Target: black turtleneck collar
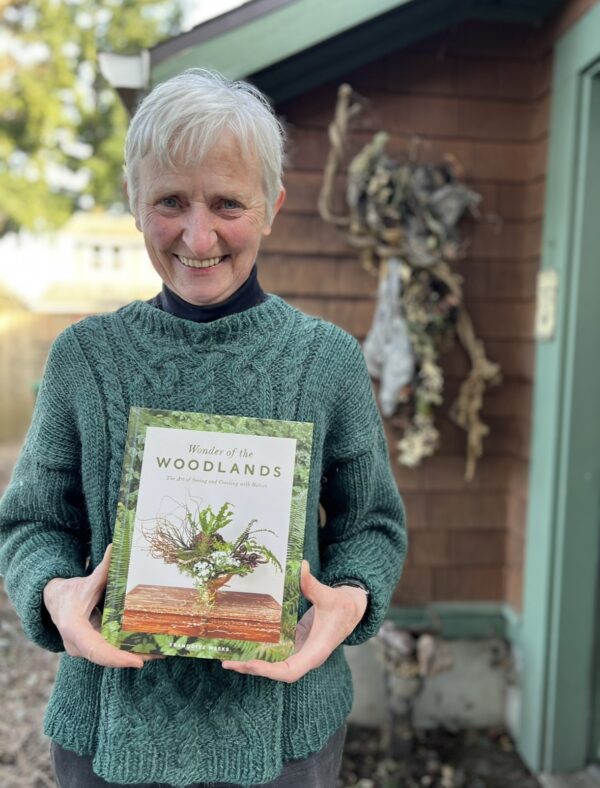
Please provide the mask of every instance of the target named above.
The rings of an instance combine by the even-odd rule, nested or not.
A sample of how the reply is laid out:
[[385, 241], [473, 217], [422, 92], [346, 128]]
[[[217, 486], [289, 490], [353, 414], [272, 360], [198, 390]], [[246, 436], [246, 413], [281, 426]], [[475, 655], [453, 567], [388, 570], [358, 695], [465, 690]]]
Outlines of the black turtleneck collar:
[[175, 316], [197, 322], [205, 323], [237, 313], [242, 312], [265, 301], [267, 296], [259, 284], [257, 274], [257, 267], [255, 263], [247, 280], [226, 300], [217, 304], [206, 306], [197, 306], [186, 301], [163, 284], [162, 291], [148, 301], [151, 305]]

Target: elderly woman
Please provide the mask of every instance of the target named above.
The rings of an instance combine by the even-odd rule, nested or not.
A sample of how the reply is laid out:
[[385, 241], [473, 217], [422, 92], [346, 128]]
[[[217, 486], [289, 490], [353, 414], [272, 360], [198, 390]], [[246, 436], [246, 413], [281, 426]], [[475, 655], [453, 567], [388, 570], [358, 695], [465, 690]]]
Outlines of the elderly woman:
[[[282, 129], [262, 95], [250, 85], [192, 69], [156, 87], [141, 104], [131, 124], [125, 149], [129, 200], [151, 262], [163, 281], [162, 292], [150, 302], [135, 302], [111, 314], [89, 317], [65, 330], [52, 345], [29, 434], [0, 508], [0, 570], [28, 637], [44, 648], [64, 652], [45, 720], [60, 788], [131, 784], [184, 786], [205, 784], [334, 787], [353, 693], [342, 646], [362, 643], [378, 631], [400, 573], [406, 545], [402, 505], [390, 469], [386, 444], [360, 347], [354, 339], [335, 326], [297, 311], [278, 297], [264, 293], [257, 280], [256, 263], [261, 239], [268, 234], [285, 197], [281, 183]], [[98, 611], [106, 581], [130, 406], [302, 421], [315, 424], [301, 586], [302, 598], [295, 654], [284, 662], [231, 662], [173, 657], [156, 660], [109, 646], [98, 632]], [[319, 526], [319, 502], [326, 512], [326, 525]]]

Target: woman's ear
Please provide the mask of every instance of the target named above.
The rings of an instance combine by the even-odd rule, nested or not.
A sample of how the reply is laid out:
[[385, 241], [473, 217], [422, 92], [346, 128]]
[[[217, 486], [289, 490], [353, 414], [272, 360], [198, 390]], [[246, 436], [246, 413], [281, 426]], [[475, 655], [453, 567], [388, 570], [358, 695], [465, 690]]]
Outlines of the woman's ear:
[[275, 203], [273, 210], [273, 218], [276, 216], [284, 202], [286, 197], [286, 190], [282, 187], [278, 196]]
[[272, 223], [284, 202], [286, 195], [286, 190], [282, 187], [276, 200], [274, 204], [271, 212], [271, 216], [269, 222], [265, 226], [263, 230], [263, 235], [267, 236], [271, 233]]

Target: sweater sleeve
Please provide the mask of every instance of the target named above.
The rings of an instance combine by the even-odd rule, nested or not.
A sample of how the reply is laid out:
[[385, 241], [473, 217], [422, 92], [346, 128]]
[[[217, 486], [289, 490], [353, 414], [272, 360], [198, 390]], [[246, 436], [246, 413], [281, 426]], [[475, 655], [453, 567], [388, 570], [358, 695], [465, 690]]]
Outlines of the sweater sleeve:
[[88, 530], [81, 488], [79, 439], [69, 403], [73, 399], [67, 382], [70, 365], [68, 336], [66, 331], [55, 341], [50, 352], [36, 402], [32, 422], [8, 487], [0, 502], [0, 574], [5, 578], [5, 588], [21, 620], [25, 634], [37, 644], [52, 651], [62, 651], [63, 643], [43, 604], [42, 590], [50, 580], [57, 577], [67, 578], [84, 575], [88, 538]]
[[338, 384], [338, 395], [329, 430], [325, 456], [326, 460], [321, 499], [326, 515], [326, 522], [320, 533], [321, 571], [320, 581], [329, 585], [350, 578], [361, 581], [369, 591], [368, 607], [360, 623], [345, 641], [345, 645], [357, 645], [375, 635], [385, 616], [394, 590], [400, 576], [407, 548], [404, 508], [391, 470], [387, 444], [380, 416], [374, 398], [372, 386], [360, 346], [352, 339], [344, 366], [344, 378]]

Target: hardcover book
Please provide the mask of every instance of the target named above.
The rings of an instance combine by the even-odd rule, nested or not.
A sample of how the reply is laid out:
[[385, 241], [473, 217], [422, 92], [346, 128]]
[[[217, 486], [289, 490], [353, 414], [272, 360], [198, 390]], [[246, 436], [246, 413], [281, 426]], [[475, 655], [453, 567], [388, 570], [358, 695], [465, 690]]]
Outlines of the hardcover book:
[[256, 658], [274, 661], [285, 659], [293, 652], [299, 600], [300, 567], [302, 558], [313, 425], [308, 423], [149, 409], [133, 407], [130, 414], [101, 632], [107, 641], [121, 649], [140, 653], [240, 660]]

